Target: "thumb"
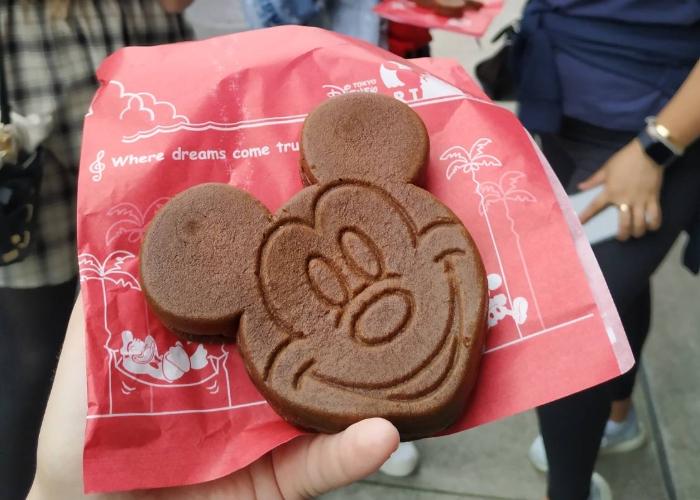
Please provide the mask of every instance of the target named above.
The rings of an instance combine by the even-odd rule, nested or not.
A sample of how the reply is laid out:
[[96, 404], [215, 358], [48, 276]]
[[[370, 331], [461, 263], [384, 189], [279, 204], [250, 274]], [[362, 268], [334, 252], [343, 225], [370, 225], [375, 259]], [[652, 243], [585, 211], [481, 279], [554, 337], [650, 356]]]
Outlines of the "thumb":
[[376, 472], [379, 468], [397, 448], [399, 441], [398, 431], [390, 422], [379, 418], [373, 418], [356, 423], [340, 433], [333, 435], [304, 436], [293, 441], [278, 455], [273, 456], [273, 466], [280, 491], [285, 499], [313, 497], [356, 481]]
[[592, 176], [578, 184], [578, 188], [583, 191], [590, 189], [597, 186], [601, 184], [605, 181], [606, 176], [606, 172], [604, 168], [600, 168], [599, 170], [595, 172]]

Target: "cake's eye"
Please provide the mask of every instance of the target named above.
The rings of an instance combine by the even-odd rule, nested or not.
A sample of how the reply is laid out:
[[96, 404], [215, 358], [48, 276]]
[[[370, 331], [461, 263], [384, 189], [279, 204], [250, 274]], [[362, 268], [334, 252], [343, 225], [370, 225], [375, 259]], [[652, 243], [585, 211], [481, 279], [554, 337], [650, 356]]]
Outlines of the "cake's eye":
[[322, 256], [316, 255], [309, 258], [307, 265], [307, 275], [312, 289], [319, 298], [324, 302], [332, 306], [343, 306], [349, 299], [349, 294], [348, 287], [343, 276], [336, 268], [330, 260]]
[[383, 258], [381, 252], [374, 242], [364, 232], [357, 228], [346, 228], [340, 234], [339, 245], [346, 262], [353, 272], [365, 278], [373, 280], [380, 278], [384, 269]]

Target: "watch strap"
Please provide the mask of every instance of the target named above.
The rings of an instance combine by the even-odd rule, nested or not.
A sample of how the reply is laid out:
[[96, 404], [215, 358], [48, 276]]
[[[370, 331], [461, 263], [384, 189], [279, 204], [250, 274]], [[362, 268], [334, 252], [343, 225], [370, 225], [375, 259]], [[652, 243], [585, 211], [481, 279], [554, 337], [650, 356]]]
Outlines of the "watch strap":
[[667, 167], [683, 154], [667, 140], [655, 131], [655, 122], [649, 121], [647, 126], [638, 134], [637, 138], [647, 156], [660, 166]]

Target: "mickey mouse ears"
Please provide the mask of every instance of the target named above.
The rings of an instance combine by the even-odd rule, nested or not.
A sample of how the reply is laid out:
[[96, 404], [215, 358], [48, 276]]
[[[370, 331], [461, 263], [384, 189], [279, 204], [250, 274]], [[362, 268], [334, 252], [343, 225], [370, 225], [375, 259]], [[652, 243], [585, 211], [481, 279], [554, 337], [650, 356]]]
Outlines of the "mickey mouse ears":
[[151, 223], [141, 248], [140, 264], [143, 290], [151, 307], [166, 326], [185, 338], [195, 335], [205, 335], [212, 339], [236, 336], [240, 315], [257, 295], [254, 278], [254, 266], [260, 240], [272, 217], [263, 205], [248, 193], [224, 184], [202, 184], [189, 189], [178, 195], [159, 211]]
[[303, 127], [301, 139], [301, 160], [302, 176], [306, 184], [323, 183], [338, 179], [359, 179], [375, 183], [396, 182], [412, 183], [416, 181], [427, 162], [429, 151], [429, 141], [426, 128], [419, 116], [407, 105], [393, 98], [379, 94], [363, 93], [352, 93], [332, 98], [317, 107], [307, 118]]

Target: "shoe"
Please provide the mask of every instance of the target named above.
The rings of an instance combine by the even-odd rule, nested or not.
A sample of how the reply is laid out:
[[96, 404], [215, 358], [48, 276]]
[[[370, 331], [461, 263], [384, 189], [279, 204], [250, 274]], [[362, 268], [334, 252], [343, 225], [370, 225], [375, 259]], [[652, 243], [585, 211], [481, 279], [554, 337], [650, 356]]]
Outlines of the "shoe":
[[408, 476], [414, 472], [418, 465], [420, 456], [416, 446], [411, 442], [404, 442], [399, 444], [398, 448], [380, 468], [380, 472], [393, 477], [404, 477]]
[[547, 458], [542, 436], [538, 435], [532, 443], [528, 451], [528, 457], [530, 461], [537, 470], [544, 473], [548, 472], [548, 465]]
[[[636, 411], [632, 407], [625, 421], [618, 423], [609, 420], [606, 425], [600, 448], [600, 454], [603, 455], [621, 453], [632, 451], [642, 446], [646, 439], [646, 431], [637, 418]], [[542, 472], [547, 472], [548, 468], [546, 452], [543, 442], [542, 436], [538, 435], [531, 445], [528, 452], [528, 456], [531, 462], [536, 469]]]
[[631, 408], [625, 421], [618, 423], [609, 420], [606, 425], [604, 435], [601, 441], [600, 454], [604, 455], [622, 453], [632, 451], [642, 446], [646, 440], [646, 431], [637, 418], [635, 409]]
[[594, 472], [592, 476], [591, 483], [591, 489], [589, 495], [588, 500], [613, 500], [612, 492], [610, 487], [606, 480], [598, 472]]

